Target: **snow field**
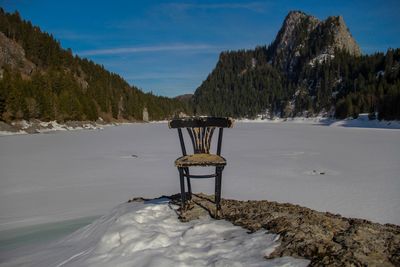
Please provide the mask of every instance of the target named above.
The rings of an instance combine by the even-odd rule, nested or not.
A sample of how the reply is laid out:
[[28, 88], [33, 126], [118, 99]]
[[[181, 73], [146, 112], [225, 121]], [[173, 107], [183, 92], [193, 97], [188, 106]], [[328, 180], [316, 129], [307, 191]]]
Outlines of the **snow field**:
[[[161, 202], [143, 206], [122, 204], [109, 213], [117, 204], [138, 196], [152, 198], [179, 192], [178, 173], [172, 162], [181, 155], [176, 131], [170, 130], [165, 123], [148, 124], [130, 124], [106, 128], [100, 131], [78, 131], [31, 135], [5, 136], [0, 138], [0, 245], [6, 241], [8, 247], [18, 247], [26, 233], [21, 233], [14, 241], [1, 234], [22, 231], [20, 226], [32, 226], [50, 222], [60, 222], [56, 232], [63, 232], [63, 221], [96, 215], [109, 214], [56, 244], [43, 249], [29, 240], [30, 245], [38, 247], [36, 251], [22, 247], [12, 251], [0, 251], [0, 266], [24, 266], [31, 262], [38, 266], [85, 266], [89, 265], [112, 266], [133, 266], [129, 263], [137, 259], [137, 266], [169, 266], [201, 265], [228, 266], [232, 265], [223, 256], [234, 259], [245, 257], [234, 254], [247, 249], [260, 259], [277, 245], [274, 237], [257, 233], [241, 239], [225, 239], [237, 235], [226, 222], [202, 220], [181, 225], [171, 217], [174, 211]], [[392, 129], [364, 129], [349, 127], [329, 127], [333, 124], [295, 123], [238, 123], [231, 129], [225, 130], [222, 153], [229, 162], [223, 174], [222, 197], [242, 200], [255, 199], [294, 203], [318, 210], [339, 213], [348, 217], [360, 217], [383, 223], [400, 224], [400, 131]], [[212, 179], [192, 180], [192, 187], [195, 192], [213, 193], [214, 184]], [[292, 261], [285, 258], [262, 262], [263, 266], [290, 265]], [[248, 242], [256, 242], [259, 237], [264, 247], [247, 247]], [[215, 236], [215, 241], [201, 238]], [[203, 256], [194, 259], [193, 254]]]
[[[0, 138], [0, 231], [25, 226], [105, 214], [119, 203], [138, 196], [152, 198], [179, 192], [178, 174], [173, 162], [180, 154], [179, 142], [176, 131], [169, 129], [165, 123], [153, 124], [132, 124], [106, 128], [100, 131], [78, 131], [31, 135], [5, 136]], [[329, 211], [351, 217], [359, 217], [379, 222], [400, 224], [400, 131], [391, 129], [366, 129], [283, 123], [236, 123], [235, 128], [224, 131], [222, 154], [229, 162], [223, 173], [222, 197], [242, 200], [261, 199], [298, 204], [322, 211]], [[214, 193], [214, 184], [212, 179], [192, 180], [194, 192]]]

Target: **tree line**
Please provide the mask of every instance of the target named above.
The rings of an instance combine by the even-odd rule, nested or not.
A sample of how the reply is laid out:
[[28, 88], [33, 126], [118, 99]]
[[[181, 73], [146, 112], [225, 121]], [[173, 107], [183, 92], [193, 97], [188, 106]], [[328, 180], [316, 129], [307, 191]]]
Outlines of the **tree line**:
[[279, 115], [284, 117], [317, 115], [322, 112], [330, 114], [338, 118], [357, 117], [359, 113], [378, 114], [378, 118], [388, 120], [400, 119], [400, 49], [390, 49], [385, 53], [377, 53], [370, 55], [354, 56], [342, 50], [335, 50], [332, 58], [328, 56], [321, 60], [312, 60], [315, 55], [314, 50], [320, 51], [313, 46], [303, 48], [307, 51], [297, 59], [294, 72], [289, 74], [272, 62], [273, 54], [271, 46], [264, 46], [251, 50], [228, 51], [221, 53], [217, 65], [207, 78], [195, 92], [193, 99], [194, 112], [198, 114], [206, 114], [222, 116], [245, 117], [254, 117], [258, 114], [265, 113]]

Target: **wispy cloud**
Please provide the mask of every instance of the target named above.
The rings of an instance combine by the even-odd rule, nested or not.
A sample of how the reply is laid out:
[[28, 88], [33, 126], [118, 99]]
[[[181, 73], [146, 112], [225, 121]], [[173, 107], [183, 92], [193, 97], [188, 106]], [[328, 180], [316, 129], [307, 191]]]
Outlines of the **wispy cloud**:
[[259, 2], [247, 2], [245, 3], [209, 3], [205, 4], [195, 3], [174, 3], [166, 4], [170, 7], [175, 9], [176, 10], [185, 11], [191, 9], [201, 9], [205, 10], [216, 9], [244, 9], [253, 11], [257, 12], [261, 12], [265, 11], [265, 3]]
[[98, 49], [78, 51], [77, 54], [84, 56], [107, 55], [123, 54], [140, 53], [151, 52], [174, 51], [193, 51], [210, 50], [215, 51], [218, 47], [206, 44], [175, 44], [173, 45], [166, 45], [144, 46], [122, 47], [114, 48]]
[[161, 79], [166, 80], [175, 79], [180, 80], [191, 79], [196, 78], [196, 79], [205, 77], [204, 76], [204, 74], [198, 73], [183, 73], [181, 71], [177, 72], [167, 73], [152, 72], [133, 75], [124, 76], [126, 79], [131, 80], [148, 80]]
[[53, 30], [55, 31], [51, 31], [57, 38], [75, 41], [78, 40], [89, 40], [100, 39], [100, 35], [98, 36], [91, 34], [80, 33], [64, 30]]

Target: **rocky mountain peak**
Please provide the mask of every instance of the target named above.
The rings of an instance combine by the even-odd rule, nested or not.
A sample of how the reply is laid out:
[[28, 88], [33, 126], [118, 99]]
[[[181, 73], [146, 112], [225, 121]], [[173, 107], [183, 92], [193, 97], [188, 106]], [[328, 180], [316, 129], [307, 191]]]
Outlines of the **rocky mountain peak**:
[[360, 55], [361, 51], [348, 29], [342, 16], [332, 16], [322, 21], [301, 11], [290, 11], [286, 17], [280, 30], [271, 46], [271, 57], [273, 65], [289, 74], [294, 72], [300, 57], [307, 58], [311, 61], [315, 58], [325, 54], [325, 59], [329, 56], [334, 56], [335, 49], [343, 49], [353, 55]]
[[297, 33], [300, 29], [305, 27], [304, 31], [305, 30], [309, 31], [314, 29], [320, 22], [317, 18], [308, 15], [303, 12], [299, 11], [291, 11], [286, 17], [283, 23], [283, 25], [279, 32], [275, 41], [278, 45], [278, 49], [288, 48], [292, 48], [293, 43], [295, 36], [296, 38]]
[[290, 11], [284, 20], [284, 24], [296, 22], [300, 22], [302, 19], [307, 18], [311, 18], [317, 21], [319, 21], [316, 17], [309, 15], [302, 11], [297, 11], [297, 10], [295, 11]]
[[329, 24], [331, 25], [326, 25], [326, 27], [330, 27], [334, 40], [333, 46], [336, 48], [343, 49], [353, 55], [359, 56], [361, 55], [361, 51], [358, 45], [352, 36], [342, 16], [332, 16], [327, 18], [324, 22], [325, 24]]

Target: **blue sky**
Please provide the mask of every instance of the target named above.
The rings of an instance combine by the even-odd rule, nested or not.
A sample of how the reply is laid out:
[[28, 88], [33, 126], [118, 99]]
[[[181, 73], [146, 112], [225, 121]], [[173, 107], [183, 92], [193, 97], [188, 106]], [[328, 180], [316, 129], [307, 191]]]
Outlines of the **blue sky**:
[[214, 68], [220, 52], [226, 50], [249, 49], [259, 45], [269, 44], [273, 41], [285, 17], [290, 10], [301, 10], [322, 19], [332, 15], [342, 15], [350, 30], [364, 53], [371, 53], [400, 47], [400, 1], [331, 1], [319, 0], [297, 1], [173, 1], [89, 1], [61, 0], [57, 1], [47, 0], [0, 0], [0, 6], [9, 12], [18, 10], [22, 17], [41, 27], [41, 29], [53, 34], [61, 43], [64, 48], [70, 48], [78, 55], [89, 58], [124, 77], [129, 83], [138, 87], [145, 91], [152, 91], [157, 95], [173, 96], [193, 92]]

